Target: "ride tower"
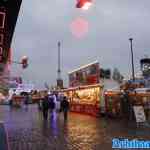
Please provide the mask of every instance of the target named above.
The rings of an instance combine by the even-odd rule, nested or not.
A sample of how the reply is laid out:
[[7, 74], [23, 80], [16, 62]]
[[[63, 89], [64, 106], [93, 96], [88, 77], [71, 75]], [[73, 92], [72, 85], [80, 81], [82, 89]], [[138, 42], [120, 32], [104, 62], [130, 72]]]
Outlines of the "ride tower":
[[61, 44], [59, 40], [58, 45], [58, 64], [57, 77], [57, 87], [58, 89], [62, 89], [63, 87], [63, 81], [61, 77], [61, 65], [60, 54], [60, 50]]

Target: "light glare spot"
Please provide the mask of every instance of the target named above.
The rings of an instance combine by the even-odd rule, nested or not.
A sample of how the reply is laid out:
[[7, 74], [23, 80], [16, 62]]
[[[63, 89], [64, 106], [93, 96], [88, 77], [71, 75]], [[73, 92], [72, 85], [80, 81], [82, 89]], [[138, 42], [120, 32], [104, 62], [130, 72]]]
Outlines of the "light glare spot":
[[78, 18], [74, 20], [71, 24], [71, 31], [74, 36], [78, 38], [82, 38], [83, 37], [88, 33], [89, 25], [87, 21], [85, 19], [81, 18]]

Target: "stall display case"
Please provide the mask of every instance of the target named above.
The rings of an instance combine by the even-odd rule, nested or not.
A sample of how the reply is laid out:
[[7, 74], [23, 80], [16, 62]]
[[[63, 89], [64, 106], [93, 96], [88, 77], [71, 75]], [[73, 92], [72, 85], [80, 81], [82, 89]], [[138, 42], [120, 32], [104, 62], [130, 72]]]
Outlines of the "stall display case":
[[100, 110], [100, 100], [102, 88], [98, 83], [97, 85], [83, 86], [71, 88], [69, 88], [63, 91], [64, 95], [66, 95], [68, 97], [70, 104], [70, 110], [75, 112], [79, 112], [81, 113], [93, 115], [95, 116], [99, 114]]

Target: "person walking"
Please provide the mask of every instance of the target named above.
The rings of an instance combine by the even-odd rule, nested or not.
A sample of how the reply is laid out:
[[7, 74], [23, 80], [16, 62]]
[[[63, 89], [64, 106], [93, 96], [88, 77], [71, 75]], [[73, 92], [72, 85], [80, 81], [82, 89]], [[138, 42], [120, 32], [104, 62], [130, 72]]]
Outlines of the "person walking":
[[49, 107], [50, 111], [50, 115], [52, 119], [54, 117], [54, 113], [55, 105], [54, 96], [52, 95], [51, 94], [48, 98]]
[[29, 99], [29, 94], [27, 93], [24, 97], [25, 110], [26, 109], [28, 109]]
[[42, 106], [43, 116], [44, 120], [47, 120], [48, 116], [49, 103], [48, 102], [48, 96], [45, 96], [45, 97], [42, 102]]
[[68, 118], [69, 104], [68, 100], [66, 96], [64, 96], [63, 100], [61, 102], [61, 111], [63, 112], [64, 116], [64, 117], [65, 122]]
[[57, 99], [56, 104], [56, 112], [59, 113], [60, 111], [60, 101], [61, 100]]

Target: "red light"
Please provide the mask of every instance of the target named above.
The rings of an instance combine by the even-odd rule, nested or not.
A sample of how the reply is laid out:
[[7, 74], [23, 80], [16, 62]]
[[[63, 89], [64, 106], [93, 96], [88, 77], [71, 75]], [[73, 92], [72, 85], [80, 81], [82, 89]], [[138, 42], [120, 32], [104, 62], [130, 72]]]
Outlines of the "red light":
[[90, 5], [91, 7], [92, 1], [90, 0], [77, 0], [76, 8], [81, 8], [85, 10], [89, 9]]
[[89, 28], [89, 24], [85, 19], [81, 18], [78, 18], [74, 20], [71, 24], [71, 31], [74, 36], [78, 38], [80, 38], [84, 37], [87, 33]]

